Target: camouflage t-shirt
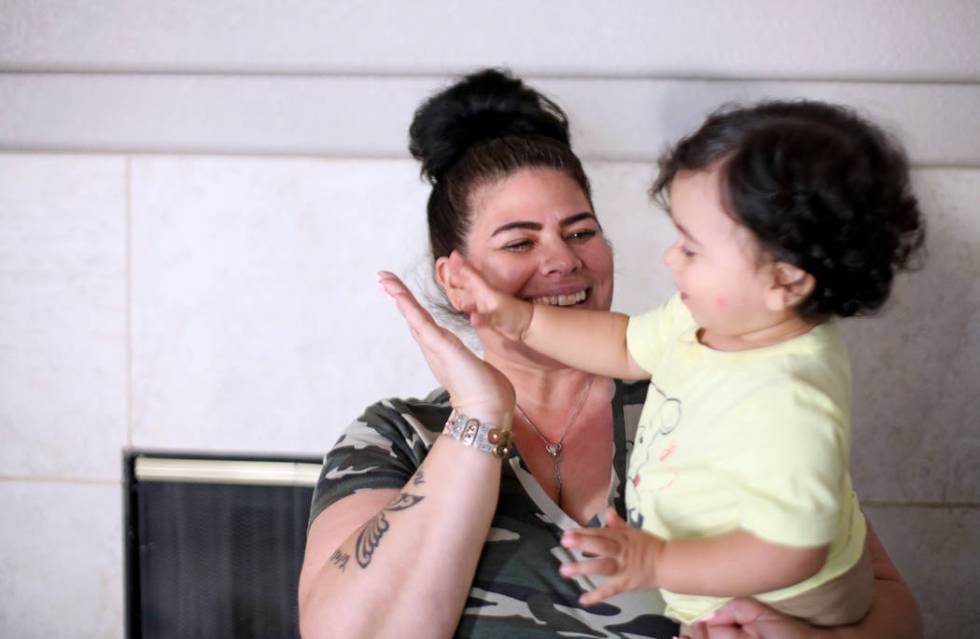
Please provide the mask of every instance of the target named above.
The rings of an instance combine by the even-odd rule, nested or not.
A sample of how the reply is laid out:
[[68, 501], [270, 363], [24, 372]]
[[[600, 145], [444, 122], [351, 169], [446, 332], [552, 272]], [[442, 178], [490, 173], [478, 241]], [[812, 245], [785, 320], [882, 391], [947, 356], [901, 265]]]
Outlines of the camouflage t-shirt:
[[[679, 633], [676, 624], [662, 616], [663, 602], [656, 593], [627, 593], [588, 609], [578, 603], [579, 596], [594, 585], [587, 577], [569, 581], [559, 576], [559, 564], [576, 558], [558, 544], [563, 531], [579, 525], [557, 507], [531, 475], [515, 447], [503, 464], [500, 497], [456, 634], [465, 638], [528, 637], [655, 637], [669, 639]], [[451, 411], [446, 391], [438, 389], [423, 400], [388, 399], [370, 406], [347, 430], [326, 457], [313, 498], [310, 521], [335, 501], [365, 489], [402, 488], [414, 474], [441, 431]], [[616, 383], [611, 407], [614, 423], [614, 459], [608, 501], [623, 516], [626, 463], [646, 393], [647, 383]], [[588, 525], [601, 526], [597, 515]]]

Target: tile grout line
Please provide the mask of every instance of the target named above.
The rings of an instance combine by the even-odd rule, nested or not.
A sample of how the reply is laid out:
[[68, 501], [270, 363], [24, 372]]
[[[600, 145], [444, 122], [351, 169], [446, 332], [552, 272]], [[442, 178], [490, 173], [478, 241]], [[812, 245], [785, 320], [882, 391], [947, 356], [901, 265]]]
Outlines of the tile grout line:
[[7, 482], [46, 483], [62, 483], [74, 485], [80, 484], [85, 485], [117, 485], [123, 480], [82, 478], [74, 477], [48, 476], [44, 475], [32, 476], [0, 475], [0, 483]]
[[126, 237], [125, 241], [126, 297], [126, 348], [126, 382], [125, 386], [126, 422], [126, 448], [132, 448], [133, 440], [133, 392], [132, 315], [132, 156], [126, 155], [125, 186], [126, 207], [125, 217]]
[[[408, 153], [364, 153], [353, 150], [349, 152], [334, 150], [325, 151], [268, 149], [226, 149], [162, 148], [149, 148], [98, 146], [83, 148], [31, 146], [17, 148], [4, 146], [0, 142], [0, 156], [114, 156], [125, 155], [128, 162], [135, 158], [207, 158], [223, 160], [239, 160], [244, 159], [302, 161], [308, 160], [332, 163], [337, 162], [395, 162], [415, 164]], [[651, 168], [659, 159], [654, 155], [591, 155], [586, 153], [579, 156], [585, 164], [611, 164], [640, 165]], [[980, 170], [980, 162], [941, 162], [937, 161], [921, 162], [910, 161], [910, 167], [914, 170], [924, 170], [973, 171]]]

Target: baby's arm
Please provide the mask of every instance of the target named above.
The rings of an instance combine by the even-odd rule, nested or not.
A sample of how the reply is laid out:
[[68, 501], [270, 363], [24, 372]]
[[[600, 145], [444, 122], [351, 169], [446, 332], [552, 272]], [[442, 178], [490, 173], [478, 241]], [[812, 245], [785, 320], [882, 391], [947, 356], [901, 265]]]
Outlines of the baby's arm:
[[583, 309], [570, 309], [527, 302], [494, 289], [455, 251], [450, 257], [449, 295], [455, 306], [460, 310], [469, 314], [473, 327], [488, 326], [512, 340], [524, 342], [530, 347], [571, 367], [609, 377], [624, 379], [649, 379], [650, 375], [632, 359], [628, 351], [626, 341], [626, 331], [629, 318], [625, 314]]
[[603, 586], [582, 596], [581, 604], [592, 605], [621, 592], [662, 588], [684, 594], [729, 597], [745, 597], [781, 588], [800, 582], [819, 571], [826, 559], [828, 547], [796, 548], [766, 542], [743, 530], [713, 537], [664, 541], [642, 530], [629, 527], [611, 508], [606, 515], [607, 528], [586, 528], [570, 530], [562, 537], [562, 545], [583, 552], [596, 554], [598, 558], [562, 565], [562, 576], [572, 577], [584, 574], [606, 576], [607, 580]]

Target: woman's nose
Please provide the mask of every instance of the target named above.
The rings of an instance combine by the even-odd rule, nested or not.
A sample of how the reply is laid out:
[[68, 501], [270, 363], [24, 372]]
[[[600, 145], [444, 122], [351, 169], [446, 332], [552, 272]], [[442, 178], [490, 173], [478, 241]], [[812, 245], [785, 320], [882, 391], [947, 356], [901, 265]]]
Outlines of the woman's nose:
[[546, 274], [553, 273], [557, 273], [561, 274], [575, 271], [582, 267], [582, 262], [578, 255], [564, 241], [555, 242], [545, 247], [545, 253], [542, 260], [541, 267], [542, 272]]

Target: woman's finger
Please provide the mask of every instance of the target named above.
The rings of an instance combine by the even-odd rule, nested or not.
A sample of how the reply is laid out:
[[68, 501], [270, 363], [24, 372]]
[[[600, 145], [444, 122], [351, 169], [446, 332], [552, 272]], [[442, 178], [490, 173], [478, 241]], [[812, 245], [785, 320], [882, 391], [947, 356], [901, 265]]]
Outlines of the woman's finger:
[[688, 628], [687, 633], [683, 635], [683, 639], [752, 639], [753, 635], [749, 634], [737, 626], [723, 626], [708, 627], [699, 623]]
[[432, 358], [447, 356], [447, 349], [454, 352], [460, 348], [466, 349], [456, 336], [438, 325], [427, 310], [419, 303], [415, 297], [399, 278], [390, 272], [383, 271], [378, 274], [378, 282], [386, 294], [394, 300], [399, 311], [406, 321], [412, 333], [413, 337], [422, 349], [425, 357], [432, 368], [436, 365]]

